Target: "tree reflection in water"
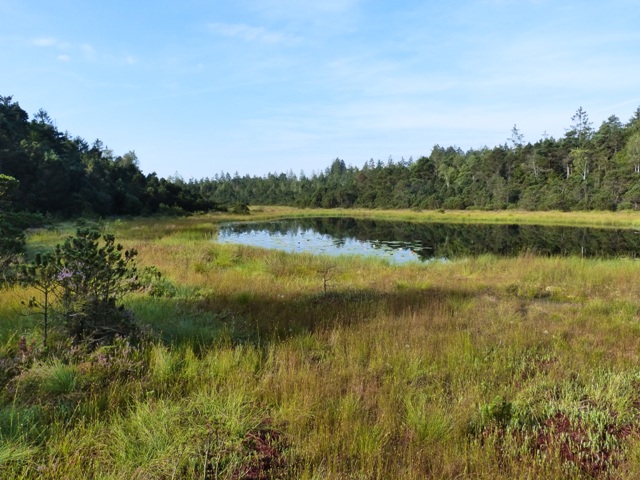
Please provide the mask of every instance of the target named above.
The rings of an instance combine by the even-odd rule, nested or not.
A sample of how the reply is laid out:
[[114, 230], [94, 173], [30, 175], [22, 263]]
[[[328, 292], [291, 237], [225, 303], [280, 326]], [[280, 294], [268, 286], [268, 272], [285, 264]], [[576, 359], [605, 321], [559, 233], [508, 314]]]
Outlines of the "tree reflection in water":
[[220, 226], [219, 241], [225, 243], [242, 243], [269, 248], [335, 255], [346, 253], [370, 255], [391, 256], [392, 261], [400, 262], [418, 259], [424, 261], [490, 254], [502, 256], [513, 256], [525, 253], [547, 256], [575, 256], [611, 258], [616, 257], [635, 257], [640, 251], [640, 232], [634, 230], [526, 225], [428, 223], [384, 221], [340, 217], [336, 218], [315, 218], [293, 219], [265, 222], [234, 223]]

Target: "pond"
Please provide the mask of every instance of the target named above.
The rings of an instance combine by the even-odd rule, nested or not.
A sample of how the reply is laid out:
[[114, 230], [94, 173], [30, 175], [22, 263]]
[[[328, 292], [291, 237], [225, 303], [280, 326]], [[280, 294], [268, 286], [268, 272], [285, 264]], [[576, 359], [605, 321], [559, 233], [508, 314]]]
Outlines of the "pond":
[[347, 218], [343, 217], [326, 218], [302, 218], [263, 222], [230, 223], [221, 225], [217, 242], [248, 245], [291, 252], [303, 252], [328, 255], [359, 255], [381, 257], [395, 263], [422, 262], [488, 254], [503, 256], [513, 256], [525, 253], [547, 256], [572, 256], [612, 258], [619, 257], [636, 257], [640, 252], [640, 232], [634, 230], [526, 225], [423, 223]]

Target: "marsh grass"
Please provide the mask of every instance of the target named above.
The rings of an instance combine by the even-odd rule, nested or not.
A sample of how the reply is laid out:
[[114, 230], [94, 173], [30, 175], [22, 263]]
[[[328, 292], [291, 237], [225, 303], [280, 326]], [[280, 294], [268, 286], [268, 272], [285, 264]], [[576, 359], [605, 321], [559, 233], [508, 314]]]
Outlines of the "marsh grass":
[[[266, 219], [288, 217], [343, 217], [372, 218], [382, 220], [396, 220], [424, 222], [463, 223], [486, 223], [552, 225], [563, 226], [579, 226], [623, 228], [640, 228], [640, 220], [636, 212], [630, 211], [611, 212], [607, 211], [574, 211], [570, 212], [548, 211], [497, 210], [493, 211], [475, 210], [448, 210], [444, 211], [422, 210], [397, 210], [337, 209], [315, 209], [301, 210], [289, 207], [268, 206], [251, 208], [259, 217]], [[239, 219], [246, 221], [247, 217]]]
[[[60, 350], [57, 358], [38, 353], [24, 362], [16, 345], [21, 335], [38, 338], [37, 320], [21, 320], [12, 292], [0, 292], [2, 360], [14, 370], [4, 381], [0, 414], [0, 478], [304, 478], [308, 479], [539, 478], [637, 478], [640, 455], [640, 324], [638, 263], [628, 259], [539, 258], [531, 254], [509, 259], [485, 256], [450, 262], [397, 267], [375, 260], [297, 255], [215, 243], [215, 223], [232, 217], [220, 216], [122, 221], [106, 225], [128, 246], [137, 247], [141, 264], [157, 266], [164, 283], [158, 294], [136, 293], [126, 300], [149, 335], [137, 346], [124, 341], [87, 353]], [[335, 270], [329, 289], [324, 293], [321, 272], [330, 265]], [[285, 210], [265, 208], [259, 216], [282, 215]]]

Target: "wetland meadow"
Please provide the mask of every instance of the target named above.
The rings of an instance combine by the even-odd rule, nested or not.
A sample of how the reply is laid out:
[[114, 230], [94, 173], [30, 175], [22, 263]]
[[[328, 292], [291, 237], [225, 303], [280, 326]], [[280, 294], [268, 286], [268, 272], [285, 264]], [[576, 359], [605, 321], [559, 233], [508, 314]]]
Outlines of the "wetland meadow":
[[[319, 210], [255, 207], [248, 216], [220, 214], [111, 220], [95, 224], [127, 247], [137, 249], [139, 266], [157, 269], [147, 288], [123, 298], [144, 334], [86, 351], [66, 341], [53, 324], [48, 349], [42, 349], [42, 319], [25, 311], [24, 300], [37, 292], [17, 288], [0, 290], [0, 353], [2, 389], [0, 408], [0, 477], [22, 479], [467, 479], [640, 478], [640, 287], [635, 235], [640, 218], [634, 213], [569, 213]], [[437, 223], [420, 246], [438, 250], [435, 261], [395, 262], [388, 258], [276, 250], [219, 241], [226, 224], [293, 219], [322, 226], [342, 216], [343, 244], [353, 224], [383, 223], [387, 233], [393, 220], [407, 222], [402, 231]], [[470, 249], [469, 234], [456, 242], [468, 249], [453, 255], [436, 241], [462, 224], [475, 226], [470, 231], [500, 243], [486, 225], [499, 224], [508, 235], [517, 225], [594, 228], [607, 240], [589, 240], [577, 250], [546, 251], [536, 243], [506, 255]], [[45, 251], [74, 232], [76, 225], [62, 223], [56, 227], [29, 232], [27, 255]], [[547, 239], [541, 229], [526, 235], [538, 242]], [[610, 251], [613, 244], [627, 245], [621, 254]], [[592, 254], [595, 243], [603, 254]]]

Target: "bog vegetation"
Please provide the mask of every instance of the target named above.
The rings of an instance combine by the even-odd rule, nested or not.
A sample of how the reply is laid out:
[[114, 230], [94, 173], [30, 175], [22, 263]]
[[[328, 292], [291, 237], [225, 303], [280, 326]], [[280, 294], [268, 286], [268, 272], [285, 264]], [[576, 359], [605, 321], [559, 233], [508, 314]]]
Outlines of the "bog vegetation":
[[[486, 256], [426, 265], [391, 266], [382, 261], [350, 257], [333, 259], [215, 243], [216, 222], [235, 217], [218, 216], [120, 221], [93, 225], [137, 254], [139, 287], [117, 301], [137, 324], [137, 336], [118, 335], [108, 342], [78, 342], [67, 325], [64, 308], [52, 317], [47, 345], [44, 349], [42, 315], [28, 315], [23, 302], [30, 297], [43, 298], [38, 288], [6, 289], [0, 293], [2, 384], [0, 419], [0, 473], [3, 478], [408, 478], [637, 478], [640, 455], [640, 374], [640, 334], [638, 268], [636, 261], [522, 256], [510, 259]], [[83, 233], [65, 225], [57, 229], [30, 232], [26, 251], [42, 253]], [[105, 239], [95, 239], [98, 250], [107, 246]], [[273, 215], [267, 208], [255, 217]]]
[[[467, 152], [436, 147], [430, 156], [407, 162], [369, 163], [359, 169], [338, 160], [317, 176], [270, 175], [262, 179], [227, 175], [191, 182], [141, 174], [134, 153], [115, 156], [98, 141], [92, 145], [59, 131], [43, 110], [32, 119], [9, 97], [1, 97], [0, 108], [0, 478], [35, 479], [135, 478], [201, 479], [386, 479], [639, 478], [640, 470], [640, 323], [638, 265], [634, 258], [594, 259], [523, 254], [509, 259], [485, 254], [446, 262], [393, 266], [381, 260], [288, 253], [216, 243], [217, 223], [226, 220], [304, 215], [336, 215], [336, 210], [248, 209], [247, 203], [337, 207], [412, 207], [402, 212], [349, 210], [349, 216], [471, 222], [485, 221], [636, 226], [639, 114], [625, 125], [613, 116], [595, 132], [581, 108], [564, 138], [526, 144], [515, 127], [510, 145]], [[469, 212], [508, 208], [629, 210], [612, 213]], [[147, 217], [112, 219], [125, 213]], [[210, 211], [189, 216], [169, 216], [196, 211]]]

